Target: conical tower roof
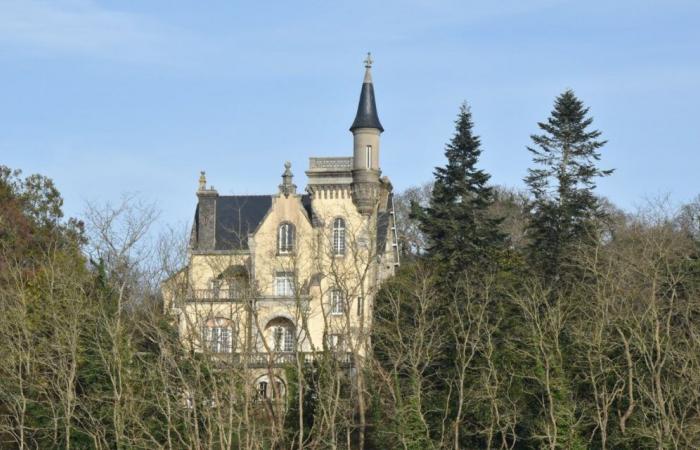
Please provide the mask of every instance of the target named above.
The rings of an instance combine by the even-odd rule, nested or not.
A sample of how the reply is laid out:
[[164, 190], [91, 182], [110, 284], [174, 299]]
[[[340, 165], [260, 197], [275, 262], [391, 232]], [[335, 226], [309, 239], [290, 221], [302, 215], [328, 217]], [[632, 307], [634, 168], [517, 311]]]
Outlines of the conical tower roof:
[[379, 120], [376, 105], [371, 73], [371, 66], [373, 61], [369, 52], [365, 64], [366, 69], [362, 87], [356, 116], [352, 125], [350, 131], [360, 128], [372, 128], [377, 129], [383, 132], [384, 130]]

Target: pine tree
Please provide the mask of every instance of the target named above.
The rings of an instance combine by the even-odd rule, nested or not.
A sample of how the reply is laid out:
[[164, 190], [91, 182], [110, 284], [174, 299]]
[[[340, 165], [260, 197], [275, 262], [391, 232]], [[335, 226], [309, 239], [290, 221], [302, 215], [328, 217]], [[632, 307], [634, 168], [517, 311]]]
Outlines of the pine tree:
[[413, 217], [419, 219], [420, 227], [428, 241], [428, 255], [445, 266], [447, 270], [454, 272], [477, 267], [482, 268], [491, 266], [497, 258], [498, 251], [504, 247], [505, 237], [499, 229], [501, 219], [493, 218], [488, 211], [494, 200], [492, 188], [487, 185], [491, 175], [476, 167], [481, 153], [481, 145], [479, 137], [473, 134], [473, 124], [470, 109], [467, 104], [463, 102], [455, 124], [455, 133], [452, 139], [446, 146], [445, 155], [448, 163], [443, 167], [437, 167], [434, 172], [435, 180], [430, 205], [424, 208], [414, 204], [412, 208]]
[[573, 246], [588, 242], [595, 238], [595, 222], [603, 217], [598, 198], [594, 194], [596, 178], [610, 175], [614, 170], [600, 170], [596, 164], [600, 157], [598, 150], [607, 143], [600, 139], [601, 131], [588, 129], [593, 120], [588, 114], [589, 110], [576, 96], [572, 90], [567, 90], [556, 98], [553, 111], [547, 121], [537, 123], [543, 134], [530, 136], [535, 146], [527, 148], [533, 155], [533, 162], [539, 167], [529, 169], [525, 182], [529, 187], [533, 197], [528, 232], [530, 237], [529, 254], [531, 262], [546, 280], [555, 281], [560, 279], [563, 268], [574, 253]]

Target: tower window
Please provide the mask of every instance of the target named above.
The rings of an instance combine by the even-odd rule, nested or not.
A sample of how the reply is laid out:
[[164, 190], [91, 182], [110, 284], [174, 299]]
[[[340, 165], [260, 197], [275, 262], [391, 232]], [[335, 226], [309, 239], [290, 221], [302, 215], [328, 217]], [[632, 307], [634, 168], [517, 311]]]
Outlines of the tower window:
[[372, 145], [367, 145], [366, 148], [366, 167], [367, 169], [371, 169], [372, 167]]
[[345, 228], [346, 230], [345, 222], [343, 218], [336, 218], [333, 223], [333, 232], [332, 251], [333, 255], [345, 255]]

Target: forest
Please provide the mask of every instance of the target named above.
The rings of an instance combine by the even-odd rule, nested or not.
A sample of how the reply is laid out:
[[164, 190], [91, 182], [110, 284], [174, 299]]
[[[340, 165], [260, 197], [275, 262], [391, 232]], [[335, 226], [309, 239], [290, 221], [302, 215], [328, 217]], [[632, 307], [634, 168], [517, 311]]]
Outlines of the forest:
[[700, 449], [700, 194], [691, 202], [676, 205], [670, 197], [650, 199], [635, 211], [624, 211], [595, 191], [598, 180], [616, 175], [605, 163], [606, 142], [583, 101], [570, 89], [555, 98], [550, 116], [532, 127], [536, 131], [517, 152], [529, 152], [532, 158], [522, 190], [490, 184], [490, 175], [478, 166], [482, 148], [468, 104], [462, 104], [444, 151], [444, 164], [434, 170], [434, 180], [394, 194], [401, 267], [375, 294], [367, 350], [351, 370], [326, 347], [311, 362], [299, 357], [284, 368], [288, 385], [285, 398], [274, 403], [260, 398], [246, 380], [246, 368], [208, 352], [195, 352], [182, 345], [164, 303], [160, 285], [187, 265], [188, 230], [156, 226], [159, 210], [136, 195], [125, 195], [118, 204], [88, 203], [79, 218], [65, 218], [61, 194], [49, 177], [0, 166], [0, 448], [37, 449], [293, 449]]

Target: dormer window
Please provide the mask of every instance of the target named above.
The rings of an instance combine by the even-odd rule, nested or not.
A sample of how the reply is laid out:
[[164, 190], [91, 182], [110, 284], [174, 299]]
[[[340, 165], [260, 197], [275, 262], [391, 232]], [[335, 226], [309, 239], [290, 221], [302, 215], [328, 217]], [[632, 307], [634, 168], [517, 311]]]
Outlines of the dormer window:
[[366, 167], [367, 169], [371, 169], [372, 167], [372, 145], [367, 145], [366, 148]]
[[286, 222], [280, 225], [278, 231], [278, 254], [288, 254], [292, 253], [294, 248], [295, 232], [294, 226], [290, 223]]

